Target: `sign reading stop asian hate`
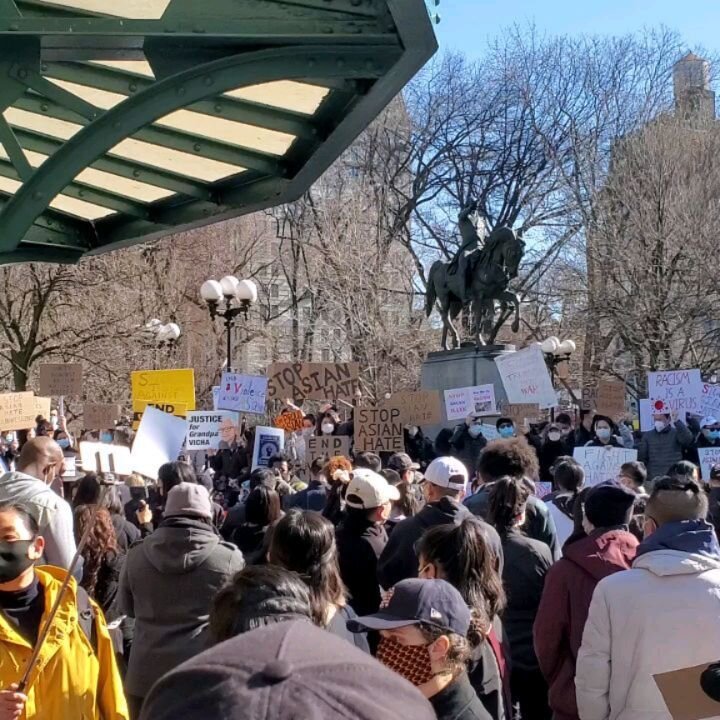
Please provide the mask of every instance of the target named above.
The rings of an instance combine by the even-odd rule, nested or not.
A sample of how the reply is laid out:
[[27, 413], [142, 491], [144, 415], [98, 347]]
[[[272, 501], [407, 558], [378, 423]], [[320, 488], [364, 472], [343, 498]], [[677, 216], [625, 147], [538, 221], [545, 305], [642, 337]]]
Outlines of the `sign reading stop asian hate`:
[[720, 414], [720, 385], [715, 385], [704, 383], [702, 388], [701, 405], [701, 415], [706, 416], [711, 416], [717, 418]]
[[309, 399], [333, 401], [341, 398], [352, 400], [358, 387], [359, 363], [347, 362], [345, 363], [273, 363], [268, 370], [268, 386], [267, 393], [268, 399], [283, 399], [289, 397], [295, 400]]
[[354, 421], [355, 432], [354, 437], [354, 448], [356, 452], [404, 452], [403, 427], [399, 408], [371, 407], [355, 408]]

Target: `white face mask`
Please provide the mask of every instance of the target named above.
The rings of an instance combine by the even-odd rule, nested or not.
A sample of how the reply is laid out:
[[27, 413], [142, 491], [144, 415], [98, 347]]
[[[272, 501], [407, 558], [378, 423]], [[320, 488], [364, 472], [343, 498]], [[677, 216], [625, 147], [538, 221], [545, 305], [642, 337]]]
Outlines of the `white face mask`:
[[655, 421], [654, 424], [655, 429], [657, 432], [661, 432], [666, 429], [666, 425], [664, 421]]
[[553, 442], [558, 442], [561, 438], [561, 433], [555, 431], [553, 432], [548, 433], [548, 439]]
[[322, 433], [324, 434], [328, 434], [328, 435], [333, 433], [335, 429], [335, 426], [331, 423], [323, 423], [321, 427]]

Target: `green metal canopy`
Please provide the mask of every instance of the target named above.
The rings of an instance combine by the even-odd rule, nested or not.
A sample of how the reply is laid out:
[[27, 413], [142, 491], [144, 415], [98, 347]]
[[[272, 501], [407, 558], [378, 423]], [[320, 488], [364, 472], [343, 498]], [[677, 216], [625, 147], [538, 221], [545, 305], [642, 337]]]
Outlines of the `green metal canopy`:
[[436, 41], [423, 0], [0, 0], [0, 263], [27, 261], [74, 263], [87, 254], [99, 253], [294, 200], [306, 190], [390, 101], [436, 51]]

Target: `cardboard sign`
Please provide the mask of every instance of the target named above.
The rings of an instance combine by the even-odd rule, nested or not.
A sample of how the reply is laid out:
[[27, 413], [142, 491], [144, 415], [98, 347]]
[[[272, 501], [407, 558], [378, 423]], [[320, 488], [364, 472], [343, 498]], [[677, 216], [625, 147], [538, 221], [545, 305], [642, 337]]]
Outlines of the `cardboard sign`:
[[356, 452], [370, 451], [375, 453], [382, 452], [404, 452], [403, 424], [400, 420], [400, 413], [397, 408], [371, 407], [356, 408], [354, 418], [355, 435], [354, 440], [354, 448]]
[[496, 415], [497, 411], [493, 384], [484, 385], [452, 389], [444, 391], [446, 413], [448, 421], [464, 419], [470, 415]]
[[194, 373], [193, 369], [175, 369], [173, 370], [148, 370], [132, 371], [131, 376], [131, 383], [133, 406], [138, 401], [144, 401], [155, 404], [184, 404], [187, 411], [195, 410], [195, 396]]
[[712, 385], [707, 383], [703, 383], [702, 389], [700, 413], [703, 417], [711, 416], [717, 419], [720, 414], [720, 385]]
[[541, 416], [541, 412], [538, 404], [529, 404], [503, 404], [500, 411], [502, 415], [513, 420], [516, 426], [524, 424], [525, 420], [536, 422]]
[[702, 404], [703, 386], [700, 369], [648, 372], [648, 393], [653, 413], [670, 413], [676, 410], [682, 419], [682, 413], [702, 414], [701, 406]]
[[116, 404], [85, 403], [83, 407], [83, 423], [84, 429], [91, 430], [100, 430], [113, 428], [120, 417], [121, 413], [120, 405]]
[[382, 406], [388, 409], [397, 409], [400, 413], [400, 422], [404, 425], [412, 425], [423, 426], [437, 424], [444, 421], [440, 392], [436, 390], [422, 390], [413, 392], [401, 392], [393, 393], [391, 397], [383, 402]]
[[0, 394], [0, 430], [5, 431], [31, 429], [36, 426], [36, 417], [40, 415], [47, 419], [50, 417], [51, 398], [35, 397], [32, 391]]
[[189, 450], [218, 449], [224, 433], [225, 428], [236, 428], [238, 420], [236, 413], [228, 411], [192, 411], [187, 414], [187, 427], [186, 448]]
[[78, 396], [82, 394], [83, 388], [83, 368], [81, 363], [54, 363], [40, 365], [39, 380], [40, 394], [46, 396]]
[[183, 403], [165, 403], [142, 401], [133, 401], [133, 421], [132, 426], [134, 430], [138, 429], [142, 417], [147, 407], [151, 407], [171, 415], [182, 418], [186, 417], [189, 408]]
[[187, 424], [185, 419], [175, 417], [149, 405], [143, 413], [133, 445], [131, 455], [132, 470], [152, 479], [157, 479], [159, 467], [165, 463], [176, 460], [182, 448], [187, 432]]
[[109, 473], [120, 475], [128, 475], [132, 474], [131, 451], [128, 447], [97, 442], [80, 442], [79, 447], [82, 467], [84, 472]]
[[257, 414], [265, 414], [265, 409], [268, 380], [265, 376], [254, 376], [235, 373], [223, 373], [218, 400], [218, 409]]
[[273, 363], [268, 370], [268, 399], [281, 399], [289, 397], [296, 400], [307, 399], [334, 401], [341, 398], [352, 400], [358, 387], [359, 367], [358, 363]]
[[620, 448], [606, 446], [604, 447], [578, 447], [574, 449], [573, 458], [585, 469], [585, 486], [590, 487], [609, 480], [616, 480], [622, 464], [637, 460], [637, 451]]
[[316, 459], [326, 461], [335, 456], [342, 456], [349, 457], [350, 451], [350, 437], [346, 436], [334, 436], [323, 435], [321, 436], [312, 436], [306, 439], [306, 461], [309, 468]]
[[255, 429], [255, 442], [253, 451], [252, 470], [265, 467], [269, 467], [269, 462], [272, 457], [281, 453], [284, 449], [285, 434], [283, 430], [274, 427], [258, 426]]
[[597, 388], [596, 403], [595, 407], [598, 414], [605, 415], [611, 418], [615, 418], [625, 413], [626, 409], [626, 388], [624, 382], [612, 380], [600, 380]]
[[705, 663], [697, 666], [654, 675], [654, 679], [670, 714], [674, 720], [701, 720], [720, 716], [720, 703], [716, 702], [706, 695], [702, 689], [700, 679], [703, 672], [708, 668], [710, 663]]
[[704, 481], [708, 482], [710, 478], [710, 471], [714, 465], [720, 465], [720, 448], [710, 447], [712, 448], [698, 448], [698, 452], [701, 470], [701, 476]]
[[282, 429], [288, 432], [294, 432], [302, 429], [303, 427], [304, 414], [301, 410], [291, 411], [292, 412], [283, 413], [276, 417], [273, 422], [274, 426]]
[[508, 400], [511, 404], [537, 403], [541, 409], [553, 407], [557, 404], [557, 396], [552, 384], [542, 351], [538, 345], [533, 345], [517, 352], [500, 355], [495, 360]]

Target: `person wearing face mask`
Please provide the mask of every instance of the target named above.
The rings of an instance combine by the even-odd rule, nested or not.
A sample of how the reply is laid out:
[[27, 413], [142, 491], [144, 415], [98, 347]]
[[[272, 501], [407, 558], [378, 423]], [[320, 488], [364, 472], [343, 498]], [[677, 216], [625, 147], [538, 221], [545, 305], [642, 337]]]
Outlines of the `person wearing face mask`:
[[511, 418], [501, 417], [496, 422], [496, 428], [501, 439], [508, 439], [517, 436], [515, 425]]
[[348, 621], [347, 626], [352, 633], [379, 631], [381, 636], [376, 656], [378, 660], [416, 686], [432, 705], [438, 720], [492, 720], [469, 681], [466, 665], [472, 651], [467, 638], [472, 620], [471, 613], [459, 591], [446, 581], [439, 579], [407, 579], [395, 585], [387, 604], [376, 613]]
[[627, 426], [623, 423], [616, 425], [609, 417], [601, 415], [595, 415], [592, 424], [592, 438], [586, 443], [586, 447], [623, 447], [628, 449], [632, 449], [634, 445], [634, 440], [631, 432]]
[[720, 447], [720, 422], [713, 416], [703, 417], [699, 424], [700, 430], [695, 439], [694, 445], [686, 451], [687, 458], [696, 465], [700, 465], [698, 450], [705, 448], [715, 448]]
[[114, 435], [113, 431], [109, 430], [104, 430], [100, 432], [100, 443], [111, 444], [113, 443]]
[[432, 442], [426, 437], [422, 429], [415, 425], [409, 425], [404, 428], [404, 442], [405, 450], [412, 460], [419, 465], [420, 469], [424, 469], [434, 459], [435, 455]]
[[683, 459], [683, 451], [692, 447], [694, 439], [693, 435], [684, 422], [679, 419], [677, 412], [673, 410], [672, 414], [658, 413], [653, 414], [654, 429], [648, 432], [644, 432], [638, 448], [638, 460], [645, 464], [650, 482], [656, 477], [665, 475], [670, 467]]
[[[0, 477], [0, 502], [11, 502], [26, 504], [39, 526], [44, 539], [44, 555], [46, 563], [68, 569], [76, 550], [76, 546], [73, 531], [73, 517], [70, 505], [50, 487], [63, 470], [64, 457], [61, 449], [55, 441], [48, 437], [42, 436], [30, 440], [24, 445], [16, 463], [16, 471], [7, 473]], [[78, 567], [75, 571], [76, 577], [82, 577], [82, 568]]]
[[464, 463], [468, 471], [469, 476], [473, 474], [476, 464], [481, 452], [486, 445], [487, 441], [482, 432], [482, 426], [483, 416], [473, 413], [468, 416], [463, 424], [457, 426], [450, 440], [450, 444], [452, 448], [452, 454]]
[[347, 422], [342, 422], [336, 406], [327, 403], [321, 406], [317, 422], [317, 430], [316, 434], [321, 435], [352, 436], [354, 428], [352, 419]]
[[[553, 470], [559, 458], [566, 456], [573, 456], [574, 441], [572, 433], [563, 433], [560, 424], [556, 423], [550, 423], [545, 429], [542, 435], [541, 445], [538, 454], [540, 470], [540, 481], [554, 483], [554, 475]], [[557, 488], [553, 484], [553, 490]]]

